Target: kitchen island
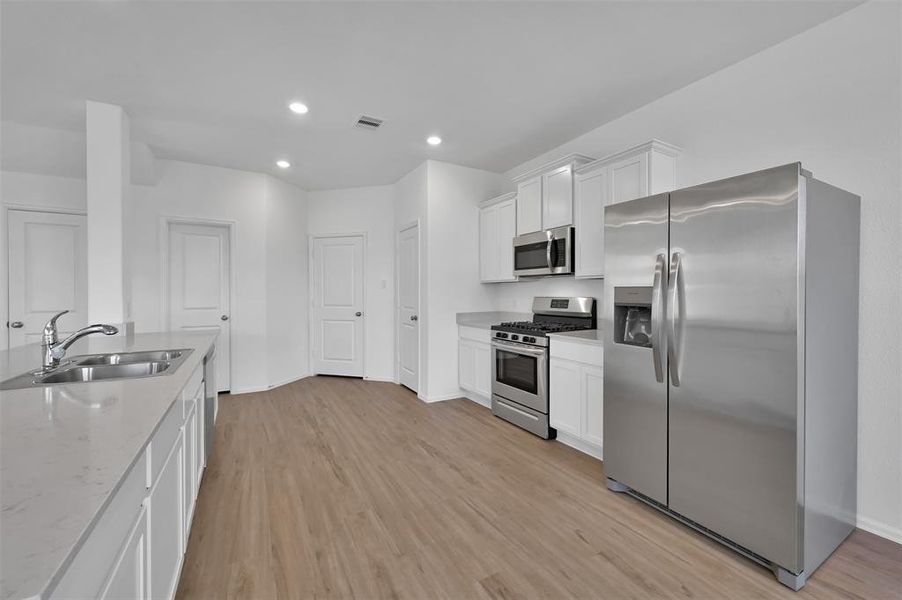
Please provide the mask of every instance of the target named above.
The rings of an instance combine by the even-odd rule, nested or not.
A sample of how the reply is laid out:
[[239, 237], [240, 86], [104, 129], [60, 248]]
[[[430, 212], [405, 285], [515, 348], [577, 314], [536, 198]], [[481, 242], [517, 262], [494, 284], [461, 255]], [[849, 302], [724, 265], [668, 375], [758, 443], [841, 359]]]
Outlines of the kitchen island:
[[[119, 522], [126, 522], [127, 546], [143, 517], [145, 527], [150, 520], [146, 512], [165, 508], [162, 500], [153, 507], [152, 494], [171, 472], [176, 491], [169, 493], [178, 521], [178, 544], [183, 551], [190, 519], [188, 502], [194, 502], [190, 484], [198, 485], [203, 464], [203, 364], [205, 356], [212, 356], [216, 333], [162, 333], [85, 339], [75, 344], [68, 354], [75, 355], [170, 349], [192, 350], [174, 371], [150, 377], [49, 385], [0, 392], [0, 489], [2, 548], [0, 552], [0, 598], [46, 598], [92, 590], [91, 596], [113, 594], [124, 580], [115, 578], [115, 568], [123, 560], [115, 538], [110, 565], [102, 563], [109, 541], [102, 538], [116, 534]], [[5, 380], [41, 366], [40, 345], [33, 344], [0, 352], [0, 380]], [[134, 565], [145, 592], [158, 578], [146, 568], [153, 553], [147, 546], [148, 534], [136, 539], [145, 545], [135, 555], [146, 563]], [[126, 509], [140, 516], [123, 518], [116, 499], [126, 495]], [[165, 438], [166, 449], [149, 446], [159, 434]], [[153, 595], [168, 596], [168, 590], [156, 589]], [[161, 514], [159, 524], [167, 522]]]

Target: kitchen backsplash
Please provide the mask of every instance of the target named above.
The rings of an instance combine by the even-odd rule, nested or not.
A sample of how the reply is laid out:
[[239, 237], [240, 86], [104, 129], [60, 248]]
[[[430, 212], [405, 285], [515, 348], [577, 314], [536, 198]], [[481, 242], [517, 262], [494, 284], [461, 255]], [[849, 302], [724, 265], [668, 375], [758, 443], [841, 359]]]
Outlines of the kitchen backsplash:
[[527, 312], [531, 311], [531, 304], [534, 296], [587, 296], [596, 298], [598, 314], [601, 314], [601, 305], [604, 283], [604, 279], [577, 279], [567, 276], [556, 276], [517, 281], [509, 283], [487, 284], [493, 291], [495, 310]]

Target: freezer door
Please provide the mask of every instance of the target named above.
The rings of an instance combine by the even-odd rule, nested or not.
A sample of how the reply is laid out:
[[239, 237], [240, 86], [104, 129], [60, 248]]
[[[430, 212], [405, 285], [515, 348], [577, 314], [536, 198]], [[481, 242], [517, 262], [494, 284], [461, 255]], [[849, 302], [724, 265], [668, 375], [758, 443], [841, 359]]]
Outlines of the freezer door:
[[668, 196], [663, 194], [608, 206], [605, 210], [605, 271], [602, 329], [604, 333], [604, 380], [603, 427], [605, 475], [663, 504], [667, 502], [667, 399], [663, 301], [666, 284], [668, 248]]
[[670, 266], [668, 294], [669, 372], [669, 508], [791, 571], [800, 571], [800, 492], [797, 475], [800, 455], [797, 419], [799, 413], [800, 315], [799, 164], [792, 164], [671, 193]]

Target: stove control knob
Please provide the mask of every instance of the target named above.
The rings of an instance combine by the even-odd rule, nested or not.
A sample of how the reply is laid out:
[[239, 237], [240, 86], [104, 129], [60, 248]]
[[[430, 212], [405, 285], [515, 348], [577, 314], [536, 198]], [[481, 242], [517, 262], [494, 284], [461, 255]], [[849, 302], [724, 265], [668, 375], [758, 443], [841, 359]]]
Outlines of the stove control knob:
[[523, 340], [525, 342], [529, 342], [533, 343], [537, 340], [533, 337], [524, 337]]
[[511, 335], [511, 340], [518, 340], [519, 336], [517, 335]]

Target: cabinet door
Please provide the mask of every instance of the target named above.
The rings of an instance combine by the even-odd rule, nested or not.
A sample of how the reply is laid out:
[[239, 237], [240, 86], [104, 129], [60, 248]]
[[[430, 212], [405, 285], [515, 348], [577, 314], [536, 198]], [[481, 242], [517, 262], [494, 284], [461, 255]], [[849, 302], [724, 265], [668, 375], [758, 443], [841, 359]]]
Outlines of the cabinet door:
[[518, 184], [516, 230], [518, 235], [542, 230], [542, 177], [537, 178]]
[[573, 224], [573, 182], [571, 166], [567, 165], [544, 175], [542, 187], [543, 193], [543, 214], [542, 229], [548, 229]]
[[197, 395], [195, 412], [196, 414], [196, 425], [195, 466], [195, 498], [196, 498], [205, 464], [205, 409], [204, 388], [202, 386]]
[[600, 169], [594, 172], [575, 175], [575, 215], [574, 223], [576, 231], [575, 240], [575, 277], [603, 277], [604, 257], [604, 206], [606, 202], [608, 169]]
[[550, 360], [549, 403], [549, 418], [551, 426], [559, 430], [575, 436], [581, 435], [580, 371], [579, 364], [553, 357]]
[[474, 344], [474, 356], [475, 392], [487, 398], [491, 398], [491, 372], [492, 362], [491, 346], [487, 344]]
[[480, 209], [480, 245], [479, 249], [480, 263], [480, 279], [484, 282], [496, 281], [498, 277], [499, 258], [498, 253], [498, 241], [495, 236], [498, 228], [498, 210], [496, 205]]
[[459, 340], [459, 387], [466, 390], [475, 391], [476, 387], [475, 375], [475, 345], [471, 342], [464, 340]]
[[583, 407], [583, 422], [582, 436], [585, 441], [601, 447], [603, 435], [603, 371], [600, 367], [581, 365], [581, 403]]
[[184, 496], [184, 532], [183, 537], [186, 548], [191, 523], [196, 495], [196, 468], [197, 434], [196, 402], [194, 402], [187, 417], [184, 427], [184, 451], [185, 461], [183, 490]]
[[496, 235], [498, 246], [498, 281], [515, 281], [516, 278], [513, 273], [513, 239], [517, 234], [517, 202], [515, 198], [501, 203], [497, 207], [497, 224]]
[[103, 600], [136, 599], [143, 599], [148, 597], [147, 582], [148, 537], [147, 509], [142, 506], [138, 518], [113, 566], [108, 578], [103, 587], [99, 597]]
[[149, 497], [150, 527], [150, 588], [149, 593], [153, 598], [167, 599], [173, 596], [176, 588], [177, 578], [184, 548], [183, 537], [184, 514], [183, 510], [184, 494], [183, 488], [184, 476], [184, 432], [180, 431], [177, 439], [170, 452]]
[[610, 204], [648, 196], [648, 154], [644, 152], [635, 156], [623, 159], [610, 164]]

